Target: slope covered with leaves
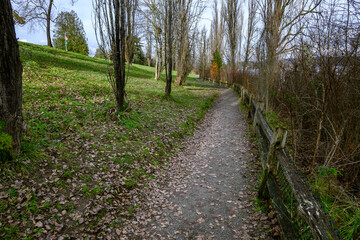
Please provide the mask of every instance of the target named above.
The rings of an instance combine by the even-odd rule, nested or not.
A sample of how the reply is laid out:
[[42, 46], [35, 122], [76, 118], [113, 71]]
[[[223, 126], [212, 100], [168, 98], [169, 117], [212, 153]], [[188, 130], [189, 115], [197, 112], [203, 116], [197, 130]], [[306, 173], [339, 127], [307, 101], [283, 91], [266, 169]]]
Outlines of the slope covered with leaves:
[[1, 163], [0, 196], [0, 237], [8, 239], [33, 238], [42, 238], [46, 236], [69, 237], [103, 236], [110, 232], [120, 232], [128, 220], [132, 218], [138, 199], [138, 192], [147, 187], [149, 182], [156, 178], [159, 170], [179, 146], [181, 139], [193, 132], [197, 121], [201, 119], [219, 92], [215, 89], [189, 79], [186, 86], [173, 89], [172, 98], [163, 98], [165, 82], [153, 80], [154, 68], [137, 65], [131, 66], [127, 89], [128, 96], [133, 104], [132, 111], [121, 113], [115, 112], [115, 100], [105, 74], [107, 66], [103, 60], [36, 45], [20, 43], [21, 53], [24, 69], [23, 78], [24, 104], [23, 111], [28, 127], [23, 139], [22, 152], [17, 158]]

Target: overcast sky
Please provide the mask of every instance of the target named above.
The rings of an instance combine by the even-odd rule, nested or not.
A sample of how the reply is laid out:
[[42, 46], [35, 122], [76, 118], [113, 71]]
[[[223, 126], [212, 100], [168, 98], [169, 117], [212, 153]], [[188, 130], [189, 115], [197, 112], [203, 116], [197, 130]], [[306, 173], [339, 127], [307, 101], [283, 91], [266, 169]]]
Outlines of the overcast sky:
[[[56, 14], [62, 11], [69, 11], [74, 10], [83, 23], [87, 38], [90, 52], [90, 55], [93, 56], [98, 45], [96, 40], [95, 33], [93, 28], [92, 19], [92, 0], [78, 0], [72, 7], [69, 0], [63, 0], [61, 1], [56, 1], [56, 7], [54, 13]], [[29, 27], [25, 25], [24, 27], [16, 26], [16, 32], [17, 38], [21, 41], [42, 45], [47, 45], [46, 31], [40, 27], [30, 32]], [[209, 5], [204, 14], [203, 17], [202, 25], [210, 26], [212, 12], [211, 8], [213, 0], [209, 1]], [[54, 24], [52, 24], [52, 30], [54, 30]]]

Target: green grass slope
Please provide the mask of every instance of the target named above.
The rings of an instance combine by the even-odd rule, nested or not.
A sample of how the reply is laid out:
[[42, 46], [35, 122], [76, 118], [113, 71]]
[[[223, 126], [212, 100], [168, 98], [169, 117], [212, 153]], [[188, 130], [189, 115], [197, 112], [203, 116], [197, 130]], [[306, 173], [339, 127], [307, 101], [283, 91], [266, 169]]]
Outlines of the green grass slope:
[[110, 85], [106, 77], [106, 64], [104, 60], [37, 45], [20, 43], [22, 61], [24, 66], [23, 81], [23, 112], [28, 128], [23, 137], [22, 152], [15, 160], [2, 163], [0, 189], [0, 239], [36, 239], [51, 236], [79, 237], [94, 236], [101, 237], [106, 233], [105, 229], [122, 229], [135, 209], [134, 200], [141, 189], [148, 186], [148, 182], [155, 178], [158, 170], [179, 145], [183, 137], [191, 134], [197, 122], [203, 117], [218, 93], [216, 89], [201, 84], [190, 78], [185, 87], [173, 88], [171, 98], [164, 98], [165, 81], [154, 81], [154, 68], [137, 65], [131, 66], [127, 89], [128, 96], [133, 105], [132, 111], [120, 113], [115, 111], [115, 102]]

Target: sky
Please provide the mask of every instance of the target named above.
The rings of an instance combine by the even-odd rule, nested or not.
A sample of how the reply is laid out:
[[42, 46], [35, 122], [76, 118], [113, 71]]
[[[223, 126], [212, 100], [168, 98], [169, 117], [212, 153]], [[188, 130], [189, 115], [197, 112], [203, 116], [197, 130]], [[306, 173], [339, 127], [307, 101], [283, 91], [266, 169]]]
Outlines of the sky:
[[[92, 0], [78, 0], [73, 6], [70, 4], [70, 0], [64, 0], [60, 1], [56, 1], [55, 6], [56, 6], [55, 11], [55, 16], [62, 11], [69, 11], [74, 10], [83, 23], [84, 28], [88, 42], [91, 57], [95, 54], [96, 49], [98, 45], [96, 39], [95, 33], [93, 28], [92, 19]], [[22, 27], [18, 26], [15, 27], [16, 31], [17, 38], [21, 41], [42, 45], [46, 45], [47, 43], [46, 32], [44, 28], [39, 27], [29, 32], [29, 27], [26, 25]], [[52, 24], [52, 30], [54, 30], [54, 24]]]
[[[54, 16], [62, 11], [69, 11], [74, 10], [83, 23], [84, 29], [88, 40], [88, 44], [90, 52], [90, 56], [94, 55], [98, 45], [96, 39], [95, 33], [92, 22], [92, 0], [78, 0], [73, 6], [70, 4], [70, 0], [63, 0], [61, 1], [56, 1], [55, 4], [56, 7], [54, 12]], [[29, 26], [25, 25], [25, 26], [15, 26], [17, 38], [21, 41], [42, 45], [47, 45], [46, 31], [43, 28], [39, 27], [31, 31], [29, 30]], [[203, 19], [200, 25], [204, 25], [209, 28], [212, 16], [212, 11], [211, 7], [214, 0], [209, 0], [209, 5], [203, 15]], [[54, 29], [54, 24], [52, 24], [52, 32]]]

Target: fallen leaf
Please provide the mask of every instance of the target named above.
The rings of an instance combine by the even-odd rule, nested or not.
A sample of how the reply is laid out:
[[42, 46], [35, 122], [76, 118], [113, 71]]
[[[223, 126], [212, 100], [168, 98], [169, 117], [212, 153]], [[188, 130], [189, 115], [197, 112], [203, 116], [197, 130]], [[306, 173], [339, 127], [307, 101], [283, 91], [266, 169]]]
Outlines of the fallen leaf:
[[42, 228], [43, 227], [43, 223], [39, 221], [39, 223], [38, 221], [35, 225], [35, 227]]

